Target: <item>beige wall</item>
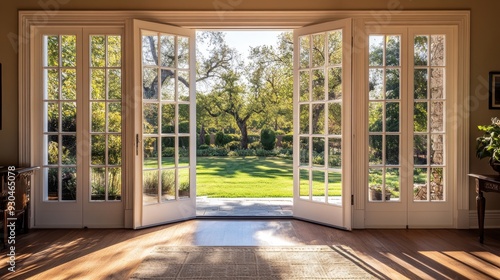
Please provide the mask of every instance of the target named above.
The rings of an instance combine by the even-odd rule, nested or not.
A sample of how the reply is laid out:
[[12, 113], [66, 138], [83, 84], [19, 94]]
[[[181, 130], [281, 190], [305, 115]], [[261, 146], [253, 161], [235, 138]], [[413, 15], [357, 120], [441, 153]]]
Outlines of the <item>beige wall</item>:
[[[194, 0], [190, 1], [152, 0], [83, 0], [24, 0], [20, 1], [2, 1], [0, 16], [0, 62], [3, 68], [3, 128], [0, 132], [0, 165], [18, 164], [18, 123], [17, 50], [10, 42], [9, 36], [17, 33], [18, 10], [134, 10], [213, 10], [219, 8], [239, 10], [319, 10], [323, 9], [334, 10], [384, 10], [399, 7], [406, 10], [420, 10], [437, 9], [442, 10], [465, 9], [471, 11], [471, 100], [470, 137], [471, 147], [469, 152], [470, 156], [470, 172], [484, 173], [491, 172], [486, 162], [477, 160], [474, 154], [475, 140], [479, 133], [476, 128], [478, 124], [489, 123], [491, 117], [500, 116], [500, 111], [488, 110], [487, 93], [487, 86], [488, 72], [494, 70], [500, 71], [500, 28], [498, 28], [498, 11], [500, 11], [500, 0], [400, 0], [311, 0], [307, 1], [299, 0]], [[489, 200], [488, 209], [500, 209], [500, 202], [494, 195], [486, 194]], [[471, 192], [471, 207], [473, 207], [475, 194]]]

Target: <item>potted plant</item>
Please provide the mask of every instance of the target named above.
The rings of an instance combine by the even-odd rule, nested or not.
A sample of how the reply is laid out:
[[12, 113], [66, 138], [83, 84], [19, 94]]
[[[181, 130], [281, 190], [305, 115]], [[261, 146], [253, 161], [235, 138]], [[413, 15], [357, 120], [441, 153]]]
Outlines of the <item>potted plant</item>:
[[[382, 196], [383, 194], [381, 185], [372, 185], [374, 186], [370, 186], [370, 197], [372, 201], [375, 201], [382, 200]], [[385, 190], [385, 200], [390, 200], [392, 194], [390, 190], [387, 187]]]
[[479, 130], [484, 132], [484, 135], [477, 138], [476, 155], [479, 159], [489, 158], [489, 162], [492, 167], [495, 171], [500, 172], [500, 119], [495, 117], [491, 119], [492, 124], [488, 125], [479, 125], [478, 128]]

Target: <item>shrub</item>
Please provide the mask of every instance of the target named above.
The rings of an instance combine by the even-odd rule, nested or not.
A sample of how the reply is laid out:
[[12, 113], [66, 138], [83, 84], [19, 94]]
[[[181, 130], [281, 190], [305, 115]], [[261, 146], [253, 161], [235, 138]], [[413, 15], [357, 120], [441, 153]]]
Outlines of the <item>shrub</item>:
[[232, 141], [228, 143], [224, 146], [231, 151], [232, 151], [236, 150], [240, 148], [240, 141]]
[[271, 129], [264, 129], [262, 130], [261, 131], [261, 143], [262, 145], [265, 150], [270, 150], [274, 149], [276, 141], [276, 137], [275, 132]]
[[253, 142], [248, 145], [248, 149], [254, 149], [254, 150], [258, 149], [262, 149], [262, 146], [260, 142]]
[[224, 146], [224, 133], [221, 131], [220, 131], [216, 133], [215, 138], [215, 145], [218, 146]]
[[287, 135], [283, 135], [282, 142], [289, 142], [293, 143], [293, 134], [285, 134]]
[[206, 144], [203, 144], [199, 146], [200, 151], [201, 150], [205, 150], [210, 148], [210, 146]]
[[224, 147], [210, 147], [207, 149], [198, 149], [197, 152], [197, 156], [227, 156], [229, 151]]
[[255, 142], [260, 143], [260, 135], [259, 135], [252, 134], [248, 135], [248, 140], [249, 144], [253, 143]]

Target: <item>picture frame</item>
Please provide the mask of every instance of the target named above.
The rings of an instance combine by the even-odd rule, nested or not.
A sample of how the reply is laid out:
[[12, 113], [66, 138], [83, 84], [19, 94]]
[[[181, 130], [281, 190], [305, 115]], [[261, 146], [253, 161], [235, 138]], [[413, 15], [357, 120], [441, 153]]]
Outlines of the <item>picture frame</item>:
[[500, 71], [492, 71], [490, 72], [489, 73], [489, 109], [500, 109]]

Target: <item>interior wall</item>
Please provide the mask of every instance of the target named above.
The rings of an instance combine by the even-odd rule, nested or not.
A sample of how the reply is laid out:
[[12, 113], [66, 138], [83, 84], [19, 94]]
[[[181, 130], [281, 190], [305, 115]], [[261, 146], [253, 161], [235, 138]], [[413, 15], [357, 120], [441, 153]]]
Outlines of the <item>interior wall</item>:
[[[496, 54], [500, 45], [500, 32], [497, 21], [498, 12], [500, 8], [500, 1], [494, 0], [469, 1], [465, 0], [418, 0], [358, 0], [354, 1], [340, 0], [312, 0], [308, 1], [294, 0], [203, 0], [180, 1], [162, 0], [143, 0], [137, 1], [110, 0], [106, 1], [98, 0], [25, 0], [21, 1], [3, 1], [0, 13], [0, 63], [2, 63], [3, 98], [2, 115], [3, 123], [0, 132], [0, 165], [16, 165], [18, 161], [18, 57], [17, 47], [18, 10], [40, 10], [40, 18], [41, 22], [49, 16], [43, 11], [76, 10], [213, 10], [222, 12], [236, 10], [389, 10], [471, 10], [471, 58], [470, 133], [470, 173], [492, 173], [486, 160], [478, 160], [475, 156], [475, 140], [480, 134], [477, 129], [477, 125], [490, 123], [491, 117], [500, 116], [500, 111], [488, 110], [488, 71], [500, 71], [500, 55]], [[496, 194], [486, 194], [487, 202], [487, 209], [500, 209], [500, 200]], [[470, 195], [470, 206], [473, 210], [475, 206], [475, 193], [471, 186]]]

